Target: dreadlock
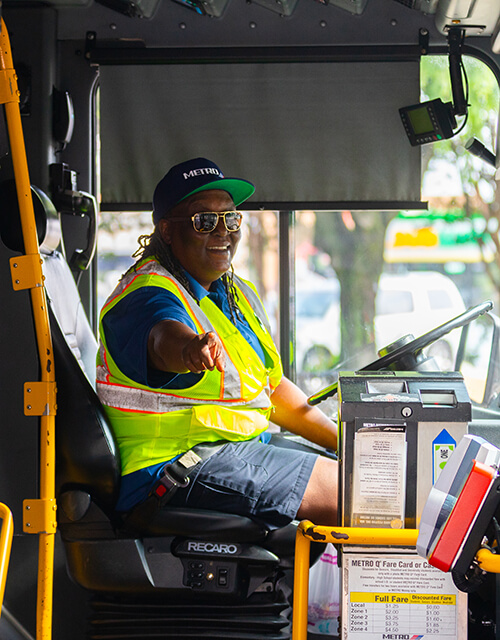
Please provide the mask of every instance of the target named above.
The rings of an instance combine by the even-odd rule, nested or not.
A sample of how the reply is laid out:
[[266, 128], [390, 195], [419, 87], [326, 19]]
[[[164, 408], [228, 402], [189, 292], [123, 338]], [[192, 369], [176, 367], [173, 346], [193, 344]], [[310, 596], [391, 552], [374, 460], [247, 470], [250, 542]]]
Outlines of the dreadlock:
[[[161, 265], [171, 273], [184, 287], [195, 300], [199, 306], [200, 301], [194, 292], [182, 266], [178, 259], [174, 256], [171, 250], [170, 245], [165, 242], [159, 230], [159, 226], [156, 226], [154, 232], [148, 235], [141, 235], [138, 239], [139, 247], [131, 256], [137, 258], [136, 263], [131, 267], [135, 272], [138, 262], [148, 257], [155, 257]], [[236, 325], [236, 318], [241, 318], [241, 313], [237, 304], [238, 298], [238, 294], [234, 282], [234, 272], [232, 264], [231, 270], [222, 275], [222, 279], [229, 306], [232, 322]]]
[[171, 273], [185, 288], [196, 301], [199, 305], [199, 300], [193, 291], [188, 279], [186, 277], [183, 269], [180, 263], [171, 251], [170, 246], [164, 241], [159, 230], [158, 226], [156, 226], [154, 232], [148, 235], [142, 235], [138, 238], [139, 248], [131, 255], [138, 258], [136, 263], [132, 267], [135, 271], [139, 261], [148, 257], [155, 257], [161, 265]]

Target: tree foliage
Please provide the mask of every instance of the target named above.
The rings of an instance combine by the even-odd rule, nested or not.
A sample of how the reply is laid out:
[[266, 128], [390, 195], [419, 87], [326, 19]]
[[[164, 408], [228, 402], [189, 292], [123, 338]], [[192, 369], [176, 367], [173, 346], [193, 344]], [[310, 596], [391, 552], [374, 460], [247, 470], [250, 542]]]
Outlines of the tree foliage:
[[[447, 163], [455, 168], [463, 194], [463, 209], [464, 217], [469, 217], [474, 213], [480, 212], [485, 219], [484, 232], [476, 237], [482, 253], [486, 271], [496, 292], [500, 292], [500, 243], [498, 234], [500, 219], [500, 192], [497, 188], [495, 177], [495, 168], [468, 152], [465, 147], [468, 140], [473, 137], [480, 141], [486, 148], [495, 153], [497, 145], [497, 130], [499, 110], [499, 88], [493, 73], [482, 61], [469, 57], [463, 57], [464, 69], [464, 84], [469, 105], [467, 118], [458, 118], [459, 126], [464, 125], [462, 130], [452, 138], [423, 146], [423, 173], [435, 170], [437, 166]], [[422, 58], [421, 73], [422, 100], [429, 100], [440, 97], [445, 102], [453, 101], [447, 56], [434, 56]], [[492, 263], [486, 259], [486, 246], [494, 250], [495, 258]]]
[[384, 239], [388, 223], [398, 212], [344, 211], [339, 214], [332, 212], [322, 212], [317, 215], [315, 244], [331, 256], [332, 265], [340, 282], [341, 332], [342, 360], [356, 352], [364, 351], [368, 359], [374, 357], [375, 353], [366, 351], [367, 346], [372, 349], [375, 341], [374, 334], [375, 300], [378, 280], [383, 268]]

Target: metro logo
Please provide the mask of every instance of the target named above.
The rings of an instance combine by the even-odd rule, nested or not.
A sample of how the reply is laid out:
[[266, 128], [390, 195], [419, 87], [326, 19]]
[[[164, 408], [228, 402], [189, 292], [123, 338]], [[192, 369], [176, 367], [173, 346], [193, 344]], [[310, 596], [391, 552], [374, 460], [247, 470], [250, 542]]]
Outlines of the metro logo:
[[195, 169], [188, 172], [184, 172], [183, 175], [184, 179], [186, 180], [197, 176], [211, 174], [216, 175], [222, 178], [224, 177], [222, 173], [215, 168], [211, 167]]
[[385, 634], [386, 633], [382, 634], [382, 639], [385, 640], [420, 640], [425, 636], [421, 635], [414, 635], [410, 637], [410, 635], [408, 634], [401, 634], [393, 633]]

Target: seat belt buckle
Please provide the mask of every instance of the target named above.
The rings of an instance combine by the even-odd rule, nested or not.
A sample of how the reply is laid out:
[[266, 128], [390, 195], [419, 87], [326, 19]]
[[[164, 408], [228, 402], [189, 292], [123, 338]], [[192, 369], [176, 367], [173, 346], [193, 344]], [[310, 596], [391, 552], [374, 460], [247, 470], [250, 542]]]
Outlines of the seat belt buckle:
[[152, 491], [153, 494], [159, 499], [162, 504], [167, 502], [179, 488], [184, 488], [188, 486], [190, 481], [189, 477], [184, 478], [182, 481], [177, 480], [174, 476], [169, 473], [169, 468], [173, 465], [167, 464], [163, 470], [163, 476], [158, 481]]

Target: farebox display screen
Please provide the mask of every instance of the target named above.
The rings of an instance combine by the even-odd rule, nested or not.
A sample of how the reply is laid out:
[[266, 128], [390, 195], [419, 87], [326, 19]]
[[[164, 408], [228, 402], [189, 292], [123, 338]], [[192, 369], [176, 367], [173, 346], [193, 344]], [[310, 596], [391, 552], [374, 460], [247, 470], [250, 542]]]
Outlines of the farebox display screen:
[[449, 138], [454, 135], [454, 128], [457, 126], [452, 103], [443, 103], [441, 99], [435, 99], [421, 104], [400, 108], [399, 111], [402, 121], [411, 144], [414, 146]]
[[424, 106], [423, 107], [411, 110], [407, 113], [413, 130], [416, 135], [432, 132], [434, 131], [434, 127], [427, 108], [428, 107]]

